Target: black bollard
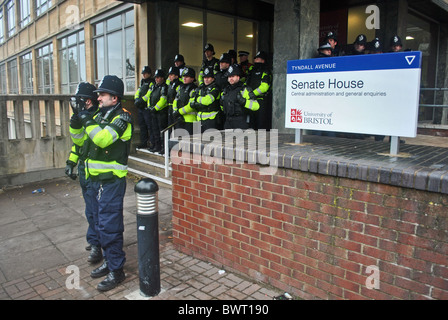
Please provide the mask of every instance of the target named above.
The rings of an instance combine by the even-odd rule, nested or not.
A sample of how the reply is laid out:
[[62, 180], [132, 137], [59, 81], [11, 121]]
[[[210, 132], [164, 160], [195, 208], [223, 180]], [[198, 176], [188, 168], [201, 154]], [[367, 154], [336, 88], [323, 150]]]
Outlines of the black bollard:
[[156, 182], [148, 177], [139, 181], [136, 185], [134, 189], [137, 199], [137, 230], [138, 252], [139, 270], [140, 290], [141, 296], [150, 297], [158, 295], [161, 290], [160, 277], [159, 243], [158, 220], [158, 192], [159, 188]]

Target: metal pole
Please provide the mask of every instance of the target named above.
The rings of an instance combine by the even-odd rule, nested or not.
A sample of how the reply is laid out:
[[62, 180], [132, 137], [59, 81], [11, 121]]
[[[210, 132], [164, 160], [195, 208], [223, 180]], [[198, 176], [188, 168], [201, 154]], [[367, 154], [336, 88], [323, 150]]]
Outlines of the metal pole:
[[302, 144], [303, 142], [303, 133], [302, 129], [296, 129], [295, 132], [295, 143], [298, 144]]
[[158, 227], [158, 192], [159, 188], [157, 184], [153, 179], [146, 178], [139, 181], [136, 185], [134, 189], [137, 199], [137, 229], [138, 251], [140, 289], [141, 296], [150, 297], [158, 295], [161, 291], [160, 278], [159, 236]]
[[400, 151], [400, 138], [397, 136], [391, 136], [390, 143], [390, 154], [393, 155], [398, 155]]
[[165, 177], [168, 178], [169, 176], [169, 130], [168, 130], [164, 132], [164, 157], [165, 173]]

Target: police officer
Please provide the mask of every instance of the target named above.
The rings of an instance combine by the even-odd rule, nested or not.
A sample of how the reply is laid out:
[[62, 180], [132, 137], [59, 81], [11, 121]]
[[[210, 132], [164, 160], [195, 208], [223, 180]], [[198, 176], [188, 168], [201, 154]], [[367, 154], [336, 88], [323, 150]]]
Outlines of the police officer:
[[[92, 200], [87, 196], [87, 191], [90, 186], [90, 179], [86, 179], [85, 172], [85, 162], [87, 155], [86, 144], [84, 144], [84, 135], [80, 138], [73, 134], [73, 138], [81, 145], [74, 143], [71, 150], [68, 160], [66, 162], [65, 174], [72, 179], [75, 180], [77, 176], [74, 172], [75, 165], [78, 165], [78, 172], [79, 180], [85, 204], [85, 214], [88, 224], [86, 239], [90, 250], [90, 254], [87, 260], [92, 264], [100, 262], [103, 258], [99, 239], [95, 229], [95, 225], [93, 215]], [[71, 100], [71, 104], [73, 111], [72, 121], [75, 127], [81, 128], [81, 124], [77, 116], [79, 112], [86, 110], [94, 115], [98, 110], [98, 95], [94, 92], [96, 88], [94, 85], [87, 82], [82, 82], [78, 84], [76, 94]]]
[[397, 35], [395, 35], [391, 38], [390, 43], [390, 52], [399, 52], [401, 51], [403, 46], [401, 38]]
[[238, 63], [237, 58], [237, 52], [233, 49], [229, 49], [227, 53], [230, 56], [231, 60], [231, 65], [236, 64]]
[[221, 56], [219, 61], [220, 69], [214, 76], [214, 80], [219, 89], [220, 90], [224, 89], [229, 83], [228, 84], [227, 71], [231, 64], [231, 58], [229, 54], [224, 52]]
[[250, 96], [251, 91], [248, 90], [240, 80], [241, 70], [239, 66], [235, 64], [229, 67], [228, 74], [228, 79], [229, 85], [221, 92], [220, 104], [225, 116], [225, 120], [224, 129], [248, 129], [250, 116], [248, 112], [251, 111], [253, 112], [259, 110], [259, 102], [255, 99], [251, 99]]
[[324, 40], [324, 43], [328, 42], [332, 48], [332, 56], [338, 56], [342, 53], [340, 53], [340, 48], [338, 44], [338, 40], [335, 34], [336, 33], [329, 31], [331, 32], [328, 32]]
[[206, 67], [210, 66], [213, 67], [214, 72], [217, 73], [219, 70], [219, 61], [218, 59], [214, 57], [215, 53], [214, 48], [212, 44], [208, 43], [204, 48], [204, 57], [201, 69], [200, 70], [198, 79], [199, 83], [199, 85], [203, 83], [203, 73]]
[[327, 42], [324, 43], [323, 42], [317, 50], [318, 52], [318, 58], [322, 58], [331, 57], [332, 55], [332, 49], [331, 45]]
[[124, 230], [123, 217], [123, 204], [126, 188], [126, 177], [128, 170], [127, 166], [131, 140], [133, 131], [132, 118], [129, 112], [122, 108], [121, 102], [124, 92], [124, 82], [115, 75], [105, 75], [95, 92], [99, 93], [100, 110], [94, 115], [87, 111], [82, 111], [77, 115], [82, 126], [79, 130], [73, 129], [73, 133], [84, 134], [88, 149], [86, 164], [86, 177], [91, 179], [91, 187], [88, 191], [89, 196], [94, 202], [94, 219], [101, 246], [104, 252], [105, 259], [102, 265], [91, 272], [91, 278], [107, 277], [97, 285], [97, 289], [101, 291], [107, 291], [114, 288], [126, 278], [123, 269], [126, 260], [123, 248], [123, 234]]
[[154, 148], [149, 149], [149, 151], [164, 154], [164, 139], [161, 135], [161, 130], [167, 127], [168, 123], [168, 109], [166, 108], [167, 104], [167, 87], [165, 79], [165, 73], [162, 69], [158, 69], [155, 73], [155, 81], [149, 89], [146, 96], [148, 101], [148, 108], [152, 115], [151, 130], [155, 143]]
[[152, 72], [151, 68], [149, 66], [145, 66], [141, 72], [142, 78], [139, 89], [136, 92], [134, 96], [134, 104], [138, 110], [138, 118], [140, 130], [140, 143], [137, 148], [148, 148], [148, 142], [150, 142], [150, 147], [153, 147], [154, 143], [154, 138], [150, 135], [151, 120], [151, 116], [149, 111], [147, 108], [147, 101], [145, 97], [147, 93], [149, 88], [154, 80], [151, 78]]
[[179, 86], [181, 82], [180, 79], [180, 71], [178, 67], [174, 66], [169, 69], [168, 76], [167, 98], [168, 118], [168, 126], [174, 123], [173, 114], [173, 105], [177, 92]]
[[241, 81], [244, 82], [246, 81], [247, 74], [249, 70], [252, 65], [252, 63], [250, 63], [248, 58], [249, 54], [249, 52], [242, 50], [240, 51], [238, 51], [239, 62], [240, 68], [241, 66], [242, 74]]
[[204, 71], [203, 77], [204, 83], [198, 88], [195, 91], [190, 102], [190, 106], [197, 111], [197, 121], [201, 121], [201, 131], [202, 133], [209, 129], [213, 129], [222, 130], [222, 114], [219, 100], [221, 92], [216, 82], [213, 67], [207, 67]]
[[190, 105], [190, 100], [197, 86], [194, 82], [196, 73], [193, 68], [187, 68], [184, 74], [183, 78], [183, 82], [179, 85], [176, 97], [173, 103], [173, 117], [175, 120], [182, 119], [176, 127], [176, 129], [185, 129], [191, 136], [193, 133], [193, 123], [197, 121], [197, 115], [196, 111]]
[[174, 59], [174, 66], [178, 68], [179, 70], [179, 77], [181, 81], [182, 79], [182, 77], [185, 70], [187, 68], [185, 63], [185, 59], [183, 55], [179, 54], [177, 54]]
[[368, 53], [371, 54], [378, 54], [383, 53], [383, 51], [381, 43], [382, 42], [378, 39], [380, 38], [375, 38], [370, 44], [368, 48]]
[[366, 45], [367, 43], [367, 39], [365, 35], [363, 34], [359, 34], [361, 35], [358, 35], [353, 44], [353, 48], [350, 54], [348, 55], [360, 55], [365, 54]]
[[254, 58], [254, 63], [247, 74], [246, 84], [250, 89], [250, 98], [258, 101], [259, 105], [259, 109], [252, 113], [251, 123], [251, 127], [256, 130], [263, 129], [270, 130], [271, 126], [272, 110], [272, 99], [271, 95], [272, 77], [272, 73], [267, 63], [268, 58], [267, 53], [263, 51], [259, 51]]

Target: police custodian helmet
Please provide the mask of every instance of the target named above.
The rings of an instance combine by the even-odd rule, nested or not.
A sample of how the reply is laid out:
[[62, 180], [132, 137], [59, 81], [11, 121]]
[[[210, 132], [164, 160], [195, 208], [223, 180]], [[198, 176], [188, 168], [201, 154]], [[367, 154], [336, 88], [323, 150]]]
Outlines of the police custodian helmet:
[[233, 76], [238, 75], [236, 76], [241, 76], [241, 69], [239, 65], [237, 64], [233, 64], [235, 65], [230, 66], [227, 72], [227, 77]]
[[122, 80], [116, 76], [114, 75], [108, 75], [104, 76], [100, 83], [98, 89], [94, 91], [99, 93], [104, 92], [120, 97], [118, 98], [122, 98], [124, 94], [124, 84]]
[[95, 92], [96, 88], [94, 85], [88, 82], [82, 82], [78, 84], [77, 89], [75, 95], [77, 97], [90, 99], [95, 100], [97, 100], [97, 93]]
[[183, 76], [187, 76], [193, 78], [197, 77], [196, 76], [195, 70], [191, 68], [186, 68], [184, 71]]

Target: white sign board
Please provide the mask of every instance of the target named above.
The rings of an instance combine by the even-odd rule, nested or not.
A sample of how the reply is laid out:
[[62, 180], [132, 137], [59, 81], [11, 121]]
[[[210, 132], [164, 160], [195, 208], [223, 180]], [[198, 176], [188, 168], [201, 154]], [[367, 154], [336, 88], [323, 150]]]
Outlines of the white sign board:
[[288, 61], [287, 69], [286, 110], [286, 128], [382, 135], [408, 137], [415, 137], [417, 133], [418, 110], [420, 89], [421, 61], [421, 52], [405, 52], [401, 53], [391, 53]]

